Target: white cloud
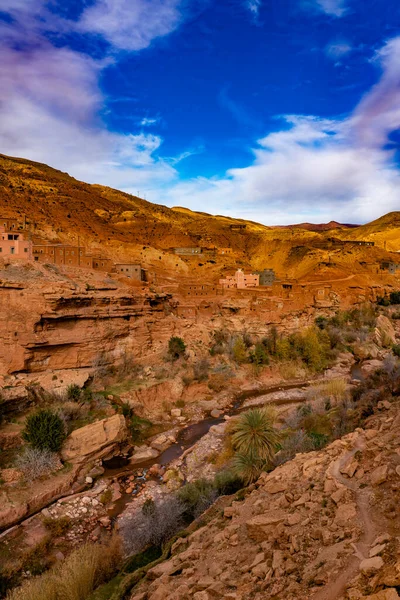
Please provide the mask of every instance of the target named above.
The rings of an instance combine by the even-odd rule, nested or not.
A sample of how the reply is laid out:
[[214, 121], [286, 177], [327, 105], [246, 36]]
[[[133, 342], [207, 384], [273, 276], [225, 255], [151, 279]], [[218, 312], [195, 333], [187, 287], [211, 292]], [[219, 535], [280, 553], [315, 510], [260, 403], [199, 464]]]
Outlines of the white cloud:
[[87, 8], [82, 15], [78, 26], [81, 31], [98, 34], [110, 42], [114, 47], [125, 50], [137, 51], [148, 47], [154, 39], [168, 34], [178, 27], [182, 19], [182, 15], [179, 9], [182, 4], [182, 0], [100, 0]]
[[341, 17], [347, 12], [347, 8], [345, 5], [345, 0], [317, 0], [317, 7], [324, 12], [329, 15], [337, 17]]
[[247, 0], [246, 2], [246, 6], [248, 10], [252, 13], [254, 17], [258, 17], [262, 2], [261, 0]]
[[325, 49], [326, 55], [333, 60], [337, 60], [348, 54], [352, 51], [352, 47], [349, 43], [344, 40], [338, 40], [328, 44]]
[[374, 56], [374, 61], [383, 71], [382, 76], [378, 82], [362, 100], [354, 113], [353, 121], [358, 143], [375, 147], [386, 142], [388, 134], [400, 127], [400, 36], [387, 42]]
[[160, 119], [156, 118], [149, 118], [145, 117], [140, 121], [140, 125], [144, 127], [146, 127], [154, 125], [158, 123]]
[[[0, 144], [3, 153], [24, 157], [47, 163], [85, 181], [101, 183], [120, 188], [127, 188], [139, 185], [144, 188], [150, 183], [161, 186], [174, 180], [178, 176], [171, 161], [163, 159], [158, 155], [162, 140], [159, 136], [138, 132], [124, 135], [109, 132], [98, 115], [105, 101], [99, 87], [99, 75], [110, 59], [100, 61], [66, 48], [56, 48], [43, 37], [43, 30], [56, 29], [55, 24], [61, 30], [76, 25], [53, 16], [46, 11], [45, 2], [40, 3], [35, 0], [5, 0], [4, 9], [16, 20], [10, 24], [5, 21], [0, 22], [0, 51], [2, 59], [0, 63], [0, 104], [1, 108], [0, 131]], [[144, 36], [147, 45], [151, 43], [151, 34], [162, 35], [162, 28], [151, 27], [148, 18], [143, 26]], [[156, 9], [160, 3], [151, 1], [131, 3], [132, 10], [141, 5], [141, 15], [146, 18], [146, 10]], [[20, 47], [16, 50], [13, 45], [17, 42]], [[139, 36], [140, 22], [135, 35]], [[142, 126], [151, 124], [149, 119]]]
[[[244, 168], [229, 169], [224, 176], [179, 181], [177, 164], [200, 149], [189, 150], [171, 158], [161, 158], [162, 138], [143, 131], [125, 135], [109, 132], [98, 115], [105, 101], [97, 83], [105, 63], [67, 49], [57, 48], [41, 38], [40, 24], [52, 20], [44, 12], [30, 24], [27, 8], [29, 1], [18, 0], [13, 16], [19, 20], [12, 30], [6, 22], [1, 32], [0, 93], [0, 140], [2, 152], [48, 163], [85, 181], [101, 183], [127, 191], [146, 190], [146, 197], [156, 202], [184, 205], [194, 209], [249, 218], [269, 224], [288, 223], [307, 220], [328, 221], [332, 219], [357, 222], [366, 221], [398, 207], [399, 173], [391, 152], [382, 149], [390, 132], [400, 127], [400, 37], [390, 41], [374, 56], [374, 61], [382, 70], [382, 77], [346, 119], [320, 119], [314, 116], [286, 116], [283, 128], [264, 137], [255, 144], [253, 162]], [[105, 38], [120, 48], [143, 47], [178, 23], [172, 16], [159, 26], [158, 16], [145, 22], [140, 32], [135, 30], [132, 40], [128, 39], [128, 26], [118, 33], [115, 13]], [[107, 2], [101, 1], [85, 12], [82, 22], [89, 30], [89, 15], [95, 16], [93, 31], [103, 35]], [[134, 1], [130, 23], [141, 25], [137, 20], [144, 9], [161, 4], [173, 12], [178, 3]], [[254, 122], [242, 108], [224, 94], [219, 101], [241, 122]], [[34, 49], [14, 50], [11, 42], [26, 35], [35, 37]], [[119, 17], [128, 19], [129, 5], [121, 0], [113, 4], [120, 8]], [[142, 128], [151, 123], [142, 121]]]
[[254, 160], [250, 166], [228, 170], [224, 177], [200, 178], [176, 184], [162, 196], [165, 203], [183, 205], [196, 209], [206, 206], [209, 212], [230, 214], [239, 217], [245, 217], [268, 224], [283, 224], [307, 220], [318, 221], [340, 220], [344, 222], [366, 222], [399, 207], [400, 172], [392, 152], [384, 148], [390, 132], [400, 128], [400, 37], [388, 42], [376, 55], [374, 60], [383, 70], [380, 80], [364, 97], [351, 115], [344, 119], [330, 120], [307, 116], [285, 116], [286, 127], [259, 140], [254, 150]]

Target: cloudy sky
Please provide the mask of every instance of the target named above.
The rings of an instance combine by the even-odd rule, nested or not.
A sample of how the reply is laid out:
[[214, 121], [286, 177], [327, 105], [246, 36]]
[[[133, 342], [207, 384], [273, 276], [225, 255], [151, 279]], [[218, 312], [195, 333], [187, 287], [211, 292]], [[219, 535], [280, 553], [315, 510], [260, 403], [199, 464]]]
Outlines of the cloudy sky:
[[268, 224], [337, 220], [362, 223], [400, 207], [400, 3], [393, 0], [0, 0], [0, 152], [47, 163], [89, 183], [101, 183], [139, 195], [153, 202], [252, 219]]

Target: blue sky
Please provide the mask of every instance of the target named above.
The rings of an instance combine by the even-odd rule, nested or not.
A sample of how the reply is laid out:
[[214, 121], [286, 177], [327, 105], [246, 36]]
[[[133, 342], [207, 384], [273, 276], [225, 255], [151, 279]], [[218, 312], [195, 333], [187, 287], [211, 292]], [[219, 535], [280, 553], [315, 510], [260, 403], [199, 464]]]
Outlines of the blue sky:
[[142, 195], [154, 202], [257, 220], [267, 224], [281, 224], [307, 220], [317, 222], [335, 219], [347, 222], [363, 222], [400, 208], [399, 136], [400, 120], [400, 6], [396, 0], [133, 0], [0, 0], [0, 151], [47, 163], [85, 181], [100, 183]]

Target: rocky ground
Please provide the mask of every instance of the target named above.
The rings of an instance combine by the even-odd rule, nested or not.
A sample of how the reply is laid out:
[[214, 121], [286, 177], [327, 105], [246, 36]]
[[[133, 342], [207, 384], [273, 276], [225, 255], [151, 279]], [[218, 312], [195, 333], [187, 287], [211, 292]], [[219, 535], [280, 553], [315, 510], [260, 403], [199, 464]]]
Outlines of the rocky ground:
[[398, 512], [400, 496], [400, 422], [399, 401], [382, 405], [379, 414], [369, 418], [364, 427], [334, 442], [323, 450], [301, 455], [270, 473], [262, 475], [255, 485], [251, 486], [244, 501], [234, 500], [209, 523], [196, 531], [188, 538], [178, 540], [175, 544], [172, 557], [149, 571], [145, 580], [134, 591], [130, 600], [210, 600], [214, 598], [237, 600], [260, 600], [283, 598], [290, 600], [325, 600], [346, 599], [396, 600], [400, 586], [400, 522]]

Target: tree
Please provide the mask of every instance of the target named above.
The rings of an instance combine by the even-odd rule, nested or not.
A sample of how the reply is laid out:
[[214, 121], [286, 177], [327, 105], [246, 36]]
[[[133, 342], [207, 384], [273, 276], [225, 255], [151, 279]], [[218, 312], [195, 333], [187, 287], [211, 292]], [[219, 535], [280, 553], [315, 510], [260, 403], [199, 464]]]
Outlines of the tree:
[[255, 460], [261, 459], [268, 462], [272, 462], [279, 440], [279, 434], [273, 424], [274, 420], [272, 411], [265, 409], [253, 408], [242, 414], [232, 422], [230, 428], [232, 445], [235, 451], [246, 456], [251, 457]]
[[29, 416], [26, 421], [25, 428], [22, 434], [23, 439], [29, 443], [33, 448], [37, 448], [41, 450], [47, 449], [53, 452], [57, 452], [60, 450], [66, 435], [65, 427], [62, 419], [58, 415], [47, 409], [41, 409]]
[[168, 352], [172, 359], [176, 360], [185, 355], [186, 346], [182, 338], [175, 336], [170, 338], [168, 345]]
[[250, 358], [253, 363], [259, 366], [260, 365], [265, 365], [269, 364], [269, 358], [264, 346], [262, 343], [258, 342], [255, 346], [254, 352], [251, 353]]
[[247, 360], [247, 356], [246, 347], [242, 337], [240, 336], [235, 339], [232, 350], [232, 354], [234, 359], [236, 363], [241, 364], [245, 363]]

